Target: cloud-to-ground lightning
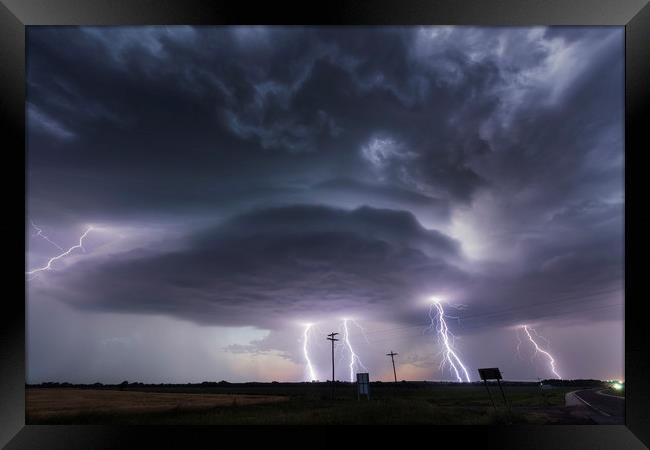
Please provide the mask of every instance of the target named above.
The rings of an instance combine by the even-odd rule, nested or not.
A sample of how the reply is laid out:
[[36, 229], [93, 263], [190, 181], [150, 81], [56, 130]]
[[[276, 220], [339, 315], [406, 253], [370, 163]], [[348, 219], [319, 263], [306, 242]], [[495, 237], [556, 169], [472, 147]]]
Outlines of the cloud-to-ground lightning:
[[316, 373], [309, 356], [309, 352], [308, 348], [309, 344], [309, 338], [310, 330], [313, 324], [306, 324], [305, 327], [303, 339], [303, 351], [306, 363], [307, 369], [308, 374], [310, 381], [314, 381], [318, 379]]
[[429, 315], [431, 322], [430, 328], [435, 329], [438, 335], [438, 339], [442, 343], [444, 356], [440, 365], [441, 371], [447, 363], [459, 382], [463, 382], [463, 374], [466, 382], [471, 382], [470, 378], [465, 366], [456, 352], [453, 347], [453, 335], [449, 330], [445, 318], [445, 312], [440, 300], [433, 298], [433, 302], [430, 306]]
[[43, 233], [43, 230], [39, 227], [35, 225], [33, 221], [31, 221], [31, 223], [32, 227], [38, 232], [33, 236], [38, 236], [45, 240], [62, 251], [64, 251], [64, 250], [61, 246], [54, 242], [47, 236]]
[[516, 350], [516, 354], [515, 356], [518, 360], [521, 356], [520, 350], [522, 343], [523, 343], [519, 334], [519, 330], [518, 328], [514, 331], [516, 331], [516, 335], [518, 343], [517, 342]]
[[52, 264], [62, 258], [68, 255], [77, 249], [83, 249], [83, 241], [91, 230], [94, 230], [91, 225], [80, 237], [78, 243], [62, 253], [49, 259], [48, 263], [44, 266], [25, 272], [27, 276], [28, 275], [33, 275], [39, 272], [52, 269]]
[[357, 327], [361, 332], [367, 344], [370, 344], [368, 337], [364, 328], [356, 321], [352, 319], [349, 319], [349, 321]]
[[558, 379], [562, 379], [556, 368], [554, 359], [550, 353], [540, 347], [532, 336], [529, 330], [532, 330], [535, 335], [540, 338], [544, 340], [548, 343], [548, 340], [539, 335], [535, 330], [531, 328], [526, 325], [522, 325], [522, 327], [531, 343], [532, 343], [535, 349], [534, 357], [538, 353], [542, 353], [548, 358], [551, 371]]
[[[368, 370], [355, 352], [353, 348], [350, 340], [350, 336], [348, 326], [348, 322], [351, 319], [343, 319], [344, 335], [344, 339], [350, 353], [350, 361], [349, 365], [350, 373], [350, 381], [354, 383], [354, 370], [357, 365], [361, 367], [365, 370]], [[354, 323], [363, 330], [356, 322], [352, 321]]]

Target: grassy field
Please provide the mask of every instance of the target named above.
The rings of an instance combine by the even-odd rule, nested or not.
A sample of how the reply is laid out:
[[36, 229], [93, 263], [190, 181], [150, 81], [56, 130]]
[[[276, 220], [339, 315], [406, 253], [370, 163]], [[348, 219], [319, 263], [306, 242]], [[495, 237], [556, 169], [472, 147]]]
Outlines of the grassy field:
[[357, 400], [353, 385], [342, 383], [336, 386], [335, 399], [331, 399], [331, 389], [324, 383], [270, 383], [254, 385], [171, 387], [148, 387], [128, 388], [124, 391], [113, 389], [27, 388], [27, 424], [219, 424], [226, 425], [249, 424], [492, 424], [519, 423], [548, 424], [552, 423], [567, 424], [592, 423], [574, 408], [564, 406], [564, 394], [576, 388], [561, 387], [543, 392], [535, 385], [521, 386], [505, 386], [504, 390], [511, 407], [511, 413], [505, 406], [497, 386], [490, 386], [497, 409], [492, 404], [483, 385], [470, 385], [407, 383], [371, 385], [371, 399]]

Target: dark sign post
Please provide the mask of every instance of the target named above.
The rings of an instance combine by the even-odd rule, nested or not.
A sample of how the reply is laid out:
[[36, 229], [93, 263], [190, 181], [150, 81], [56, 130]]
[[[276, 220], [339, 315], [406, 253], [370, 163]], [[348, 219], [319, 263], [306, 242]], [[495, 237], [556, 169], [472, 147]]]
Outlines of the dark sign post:
[[507, 400], [504, 392], [500, 382], [502, 378], [499, 368], [485, 368], [483, 369], [478, 369], [480, 377], [484, 382], [487, 391], [489, 395], [495, 409], [496, 411], [496, 405], [492, 397], [488, 387], [487, 380], [496, 380], [503, 396], [504, 402], [510, 412], [510, 406]]
[[490, 399], [496, 411], [496, 405], [491, 395], [487, 382], [488, 379], [500, 379], [501, 375], [498, 368], [487, 368], [485, 369], [478, 369], [479, 374], [481, 379], [483, 380]]
[[543, 399], [544, 405], [547, 406], [547, 401], [546, 396], [544, 392], [544, 389], [543, 384], [540, 378], [538, 376], [537, 380], [538, 379], [540, 390], [541, 395]]

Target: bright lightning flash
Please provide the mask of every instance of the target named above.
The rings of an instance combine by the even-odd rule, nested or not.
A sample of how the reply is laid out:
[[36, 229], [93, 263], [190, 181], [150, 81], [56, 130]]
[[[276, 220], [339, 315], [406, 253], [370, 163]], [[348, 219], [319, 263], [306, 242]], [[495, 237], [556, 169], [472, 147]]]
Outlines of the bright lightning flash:
[[344, 339], [350, 353], [350, 362], [349, 366], [350, 372], [350, 382], [354, 382], [354, 369], [357, 364], [361, 367], [367, 371], [368, 370], [363, 364], [358, 356], [354, 351], [349, 337], [348, 321], [352, 322], [358, 327], [363, 330], [355, 321], [348, 319], [343, 319], [344, 333]]
[[94, 229], [91, 225], [81, 236], [78, 243], [62, 253], [56, 256], [51, 258], [45, 266], [34, 269], [26, 272], [26, 275], [33, 275], [39, 272], [52, 269], [52, 264], [58, 260], [68, 255], [77, 249], [83, 249], [83, 241], [86, 237], [90, 231]]
[[438, 299], [434, 298], [429, 310], [429, 317], [431, 321], [431, 329], [435, 328], [436, 332], [438, 333], [439, 341], [442, 342], [444, 349], [443, 351], [444, 355], [441, 365], [441, 369], [448, 363], [459, 382], [463, 382], [462, 372], [466, 381], [471, 382], [468, 372], [453, 347], [453, 335], [449, 330], [446, 322], [444, 309], [441, 303]]
[[308, 349], [309, 334], [312, 324], [306, 324], [305, 327], [303, 341], [303, 349], [304, 355], [306, 362], [308, 375], [311, 381], [314, 381], [318, 379], [313, 366], [310, 359]]
[[552, 372], [558, 379], [562, 378], [556, 370], [555, 361], [551, 354], [544, 350], [540, 347], [532, 336], [529, 330], [532, 330], [535, 335], [543, 339], [548, 342], [546, 339], [538, 335], [536, 331], [526, 325], [522, 325], [522, 326], [528, 338], [533, 345], [535, 349], [535, 354], [540, 353], [544, 354], [548, 359], [550, 364], [550, 368]]

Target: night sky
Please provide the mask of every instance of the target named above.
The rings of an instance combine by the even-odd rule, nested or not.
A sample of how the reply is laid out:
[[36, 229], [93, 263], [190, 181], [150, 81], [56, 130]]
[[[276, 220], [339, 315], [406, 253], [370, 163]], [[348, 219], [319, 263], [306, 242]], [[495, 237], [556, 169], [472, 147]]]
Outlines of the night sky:
[[[309, 379], [304, 352], [305, 325], [310, 322], [308, 352], [319, 380], [331, 374], [329, 332], [344, 332], [342, 318], [348, 320], [349, 341], [373, 380], [393, 378], [388, 351], [395, 350], [399, 380], [453, 380], [449, 366], [440, 368], [442, 345], [428, 326], [432, 295], [444, 305], [455, 349], [475, 381], [478, 367], [500, 367], [506, 379], [552, 378], [547, 358], [534, 351], [519, 327], [525, 323], [538, 332], [540, 346], [551, 353], [563, 378], [623, 378], [624, 32], [623, 27], [481, 28], [461, 27], [30, 27], [27, 44], [27, 163], [26, 272], [45, 266], [49, 259], [78, 244], [80, 236], [92, 225], [81, 247], [54, 261], [50, 268], [27, 276], [27, 381], [113, 382], [300, 381]], [[349, 380], [350, 353], [344, 339], [336, 347], [337, 379]]]

